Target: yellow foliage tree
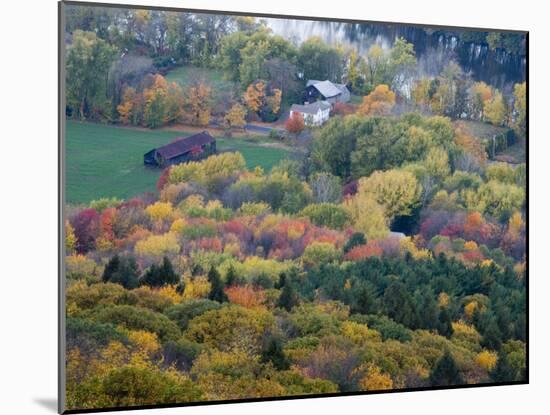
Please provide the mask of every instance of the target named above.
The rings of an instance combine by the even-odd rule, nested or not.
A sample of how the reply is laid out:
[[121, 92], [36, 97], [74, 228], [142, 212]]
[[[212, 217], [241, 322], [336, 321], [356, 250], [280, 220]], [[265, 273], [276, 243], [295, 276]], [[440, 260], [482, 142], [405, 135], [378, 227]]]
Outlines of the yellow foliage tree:
[[148, 215], [152, 221], [162, 221], [167, 219], [171, 219], [173, 215], [173, 211], [172, 204], [168, 202], [157, 202], [153, 204], [148, 206], [145, 210]]
[[407, 171], [394, 169], [385, 171], [376, 171], [368, 177], [364, 177], [359, 180], [358, 194], [372, 197], [377, 203], [384, 207], [386, 217], [390, 220], [396, 216], [401, 215], [409, 215], [413, 207], [418, 203], [421, 192], [421, 188], [417, 180], [413, 174]]
[[359, 106], [358, 111], [360, 114], [371, 115], [386, 115], [390, 113], [395, 103], [395, 93], [391, 91], [388, 85], [382, 84], [376, 87], [370, 94], [364, 97], [361, 105]]
[[466, 132], [464, 128], [461, 126], [455, 130], [455, 144], [461, 148], [461, 149], [475, 158], [481, 165], [485, 165], [488, 158], [485, 145], [480, 140]]
[[210, 102], [211, 94], [211, 88], [203, 82], [201, 81], [189, 87], [186, 93], [184, 114], [192, 125], [207, 126], [210, 120], [211, 114], [211, 106]]
[[360, 192], [352, 197], [344, 200], [343, 207], [349, 212], [354, 228], [358, 231], [362, 232], [370, 239], [376, 239], [383, 238], [389, 234], [389, 222], [384, 207], [377, 202], [372, 195]]
[[380, 368], [374, 365], [370, 365], [367, 370], [367, 372], [359, 382], [359, 384], [362, 390], [372, 391], [375, 390], [389, 390], [393, 388], [393, 383], [392, 378], [388, 375], [381, 372]]
[[241, 128], [246, 125], [245, 116], [246, 118], [246, 110], [241, 104], [235, 103], [230, 109], [227, 113], [225, 117], [225, 121], [226, 121], [229, 127], [234, 127]]
[[496, 352], [492, 352], [487, 350], [484, 350], [476, 355], [476, 363], [481, 367], [488, 371], [490, 371], [495, 367], [497, 363], [498, 357]]
[[514, 85], [514, 109], [516, 113], [516, 116], [514, 124], [514, 128], [519, 135], [524, 135], [526, 131], [526, 122], [527, 90], [526, 82]]
[[249, 85], [243, 97], [244, 100], [249, 109], [254, 112], [258, 112], [262, 107], [265, 96], [265, 90], [266, 86], [264, 82], [260, 81]]
[[503, 124], [505, 120], [506, 116], [506, 109], [503, 97], [501, 93], [497, 90], [493, 97], [485, 103], [484, 108], [484, 114], [487, 119], [494, 125], [499, 126]]
[[183, 294], [183, 298], [185, 301], [195, 299], [206, 298], [211, 290], [211, 285], [208, 281], [207, 276], [197, 276], [193, 278], [186, 276], [184, 279], [185, 285], [185, 289]]
[[67, 221], [66, 220], [65, 229], [65, 240], [66, 254], [71, 254], [75, 252], [77, 240], [76, 236], [74, 232], [74, 229], [71, 224]]
[[161, 235], [152, 235], [145, 239], [137, 242], [134, 249], [136, 254], [140, 256], [151, 256], [159, 258], [170, 255], [177, 254], [180, 250], [180, 246], [174, 233], [168, 233]]

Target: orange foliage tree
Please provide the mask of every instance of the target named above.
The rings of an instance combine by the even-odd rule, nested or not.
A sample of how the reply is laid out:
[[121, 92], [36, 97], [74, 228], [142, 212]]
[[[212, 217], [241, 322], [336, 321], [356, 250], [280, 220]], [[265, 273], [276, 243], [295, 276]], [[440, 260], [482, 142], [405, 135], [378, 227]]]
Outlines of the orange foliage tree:
[[386, 115], [390, 113], [395, 103], [396, 94], [390, 90], [389, 86], [384, 84], [380, 84], [368, 95], [363, 98], [363, 101], [358, 110], [359, 113], [367, 115]]
[[303, 131], [305, 127], [305, 123], [303, 115], [301, 113], [293, 112], [286, 122], [285, 124], [285, 128], [288, 132], [297, 136]]

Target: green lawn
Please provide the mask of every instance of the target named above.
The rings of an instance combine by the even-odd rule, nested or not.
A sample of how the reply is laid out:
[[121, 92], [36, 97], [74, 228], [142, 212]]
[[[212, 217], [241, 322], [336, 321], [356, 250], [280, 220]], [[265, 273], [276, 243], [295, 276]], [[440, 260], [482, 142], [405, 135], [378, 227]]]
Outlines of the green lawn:
[[[147, 168], [143, 165], [143, 154], [153, 148], [170, 142], [173, 138], [187, 134], [179, 131], [146, 130], [72, 121], [67, 121], [66, 152], [66, 198], [68, 203], [85, 203], [103, 197], [116, 197], [126, 199], [143, 193], [156, 191], [155, 184], [162, 170]], [[246, 159], [249, 169], [259, 165], [267, 171], [279, 161], [293, 154], [284, 149], [261, 147], [266, 140], [263, 136], [257, 143], [240, 138], [218, 138], [217, 143], [218, 151], [240, 151]]]
[[165, 76], [166, 80], [179, 83], [182, 87], [188, 84], [195, 78], [204, 78], [216, 89], [226, 87], [233, 87], [233, 82], [225, 80], [223, 71], [209, 68], [202, 68], [191, 66], [181, 66], [169, 71]]

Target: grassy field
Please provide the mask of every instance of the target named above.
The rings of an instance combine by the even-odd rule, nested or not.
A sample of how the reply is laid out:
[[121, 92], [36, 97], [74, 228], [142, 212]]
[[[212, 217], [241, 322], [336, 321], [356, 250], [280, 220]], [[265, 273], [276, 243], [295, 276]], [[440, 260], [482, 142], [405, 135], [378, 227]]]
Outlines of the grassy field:
[[[461, 120], [460, 123], [465, 126], [469, 133], [480, 138], [489, 138], [507, 131], [507, 128], [494, 126], [488, 123], [475, 121], [467, 121]], [[503, 151], [497, 153], [497, 157], [494, 159], [498, 159], [503, 156], [507, 159], [515, 163], [524, 163], [526, 160], [526, 144], [524, 139], [520, 138], [517, 142]]]
[[182, 66], [169, 71], [164, 78], [171, 82], [176, 82], [183, 86], [187, 85], [195, 78], [204, 78], [216, 89], [227, 87], [232, 87], [233, 83], [224, 79], [224, 73], [220, 70], [208, 68], [200, 68], [192, 66]]
[[[171, 130], [155, 130], [135, 129], [97, 124], [67, 121], [66, 154], [66, 198], [68, 203], [85, 203], [103, 197], [129, 198], [143, 193], [156, 191], [155, 185], [162, 170], [147, 168], [143, 164], [143, 154], [153, 148], [167, 143], [176, 137], [187, 134], [183, 132]], [[267, 171], [280, 160], [293, 156], [290, 151], [280, 148], [265, 147], [267, 138], [260, 137], [250, 140], [242, 138], [217, 138], [217, 147], [219, 151], [241, 151], [250, 169], [258, 165]]]

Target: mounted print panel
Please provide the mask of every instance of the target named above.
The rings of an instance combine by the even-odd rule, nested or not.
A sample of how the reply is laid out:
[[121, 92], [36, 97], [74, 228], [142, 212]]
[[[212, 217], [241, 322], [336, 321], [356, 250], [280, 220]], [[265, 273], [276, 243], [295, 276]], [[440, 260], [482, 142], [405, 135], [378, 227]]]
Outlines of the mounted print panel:
[[193, 10], [60, 2], [60, 412], [81, 412], [495, 385], [528, 383], [527, 248], [527, 32]]

